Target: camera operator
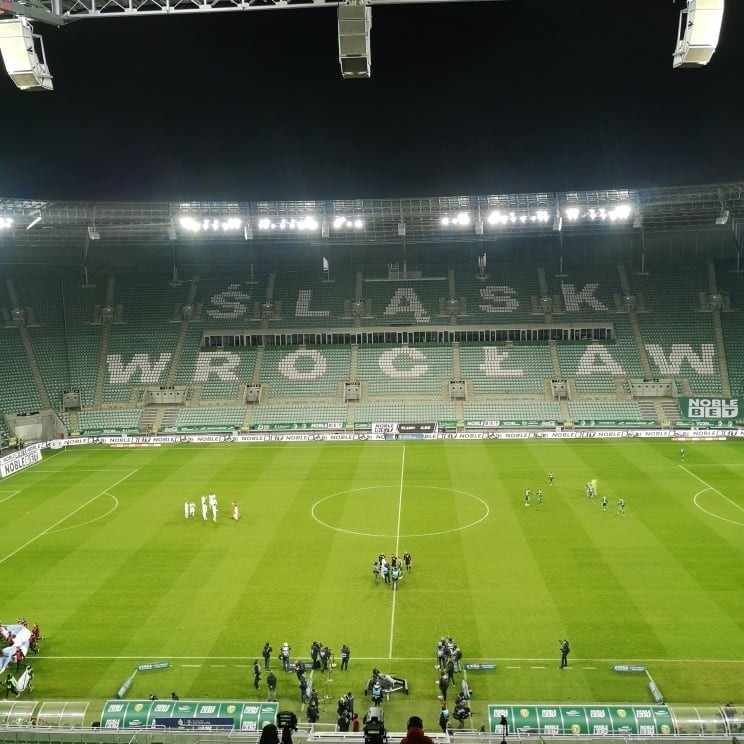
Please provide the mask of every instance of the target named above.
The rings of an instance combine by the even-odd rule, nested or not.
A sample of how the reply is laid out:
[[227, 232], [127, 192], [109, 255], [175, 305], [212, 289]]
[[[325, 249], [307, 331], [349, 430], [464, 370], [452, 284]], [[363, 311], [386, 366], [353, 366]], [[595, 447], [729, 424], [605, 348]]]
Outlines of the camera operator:
[[560, 651], [561, 653], [560, 668], [565, 668], [568, 666], [567, 659], [570, 649], [569, 641], [567, 639], [559, 640]]

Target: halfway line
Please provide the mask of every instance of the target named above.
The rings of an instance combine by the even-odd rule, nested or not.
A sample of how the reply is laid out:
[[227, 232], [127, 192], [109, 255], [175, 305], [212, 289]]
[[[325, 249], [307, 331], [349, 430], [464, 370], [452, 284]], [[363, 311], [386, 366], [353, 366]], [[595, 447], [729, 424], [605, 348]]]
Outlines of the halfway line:
[[[405, 463], [405, 456], [406, 448], [404, 444], [402, 452], [402, 456], [399, 489], [399, 494], [397, 518], [396, 534], [395, 555], [398, 556], [399, 549], [400, 531], [402, 506], [403, 488], [403, 482]], [[393, 591], [390, 631], [388, 658], [392, 659], [393, 643], [397, 590]], [[397, 586], [391, 582], [392, 587]]]

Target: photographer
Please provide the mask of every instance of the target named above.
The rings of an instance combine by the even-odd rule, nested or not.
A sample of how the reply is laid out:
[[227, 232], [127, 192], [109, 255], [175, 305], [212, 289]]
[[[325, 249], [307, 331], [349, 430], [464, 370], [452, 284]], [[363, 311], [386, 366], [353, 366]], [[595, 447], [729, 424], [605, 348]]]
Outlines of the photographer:
[[559, 640], [560, 654], [561, 652], [560, 669], [568, 667], [567, 659], [570, 649], [569, 641], [567, 639]]
[[464, 723], [471, 715], [471, 710], [465, 701], [461, 700], [456, 703], [453, 713], [453, 717], [459, 722], [459, 728], [464, 728]]

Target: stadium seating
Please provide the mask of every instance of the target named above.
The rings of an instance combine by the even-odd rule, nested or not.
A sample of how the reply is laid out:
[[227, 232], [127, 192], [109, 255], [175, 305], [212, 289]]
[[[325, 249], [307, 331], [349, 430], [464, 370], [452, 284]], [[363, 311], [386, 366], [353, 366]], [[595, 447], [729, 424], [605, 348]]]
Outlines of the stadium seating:
[[339, 383], [348, 380], [350, 365], [350, 349], [343, 347], [322, 347], [300, 348], [273, 347], [266, 348], [260, 373], [261, 382], [268, 384], [270, 398], [336, 398]]
[[202, 328], [201, 324], [190, 324], [186, 332], [183, 345], [173, 379], [174, 385], [198, 386], [200, 393], [200, 400], [207, 401], [223, 400], [234, 402], [240, 398], [244, 385], [251, 382], [255, 365], [256, 353], [254, 349], [238, 347], [215, 350], [200, 350]]
[[[80, 389], [83, 409], [77, 418], [61, 414], [66, 425], [76, 420], [82, 430], [138, 431], [145, 402], [144, 387], [168, 385], [185, 386], [187, 406], [173, 413], [174, 428], [338, 426], [396, 420], [541, 422], [562, 421], [567, 410], [573, 420], [648, 421], [633, 400], [627, 378], [674, 377], [679, 394], [722, 394], [719, 353], [725, 350], [732, 396], [744, 392], [744, 348], [742, 331], [744, 280], [722, 261], [717, 265], [719, 287], [732, 302], [720, 316], [724, 349], [717, 349], [715, 318], [701, 303], [712, 281], [707, 264], [660, 263], [641, 276], [612, 262], [567, 262], [562, 277], [556, 264], [490, 262], [487, 280], [479, 280], [471, 256], [451, 265], [417, 262], [408, 279], [391, 279], [385, 261], [349, 263], [337, 259], [329, 282], [316, 258], [277, 258], [257, 270], [190, 267], [182, 269], [183, 283], [169, 282], [169, 271], [98, 271], [84, 288], [76, 276], [20, 270], [0, 285], [0, 307], [6, 309], [5, 326], [0, 327], [0, 357], [4, 366], [0, 413], [40, 411], [47, 395], [52, 409], [59, 410], [63, 389]], [[438, 324], [451, 330], [544, 323], [539, 297], [546, 293], [561, 300], [554, 306], [554, 322], [590, 321], [615, 326], [614, 341], [572, 342], [442, 343], [281, 346], [251, 347], [233, 346], [205, 349], [200, 344], [205, 330], [224, 332], [300, 330], [380, 326], [404, 332]], [[345, 303], [357, 295], [357, 271], [362, 272], [362, 296], [371, 303], [372, 318], [345, 316]], [[571, 400], [562, 407], [551, 399], [549, 381], [559, 375], [570, 380]], [[14, 291], [18, 305], [30, 309], [24, 331], [12, 326], [7, 312]], [[246, 409], [241, 402], [245, 385], [255, 382], [265, 385], [260, 404]], [[628, 288], [642, 299], [641, 312], [630, 318], [617, 299]], [[343, 400], [343, 382], [361, 382], [361, 401], [347, 407]], [[449, 380], [468, 380], [464, 402], [449, 402]], [[41, 377], [38, 388], [22, 337], [26, 334]], [[282, 312], [262, 317], [260, 305], [268, 296]], [[109, 304], [115, 309], [101, 324], [100, 309]], [[453, 315], [440, 303], [454, 294]], [[633, 323], [637, 323], [644, 349], [638, 349]]]
[[11, 413], [38, 411], [41, 407], [41, 402], [33, 379], [29, 372], [26, 354], [20, 338], [18, 329], [6, 329], [0, 328], [0, 364], [2, 364], [2, 383], [0, 387], [0, 411]]
[[314, 261], [310, 263], [291, 266], [277, 273], [274, 285], [273, 300], [281, 303], [281, 317], [269, 320], [270, 326], [294, 328], [303, 327], [317, 328], [352, 325], [353, 321], [352, 317], [344, 317], [344, 301], [354, 298], [354, 273], [334, 273], [331, 281], [323, 281], [322, 265], [320, 261]]
[[443, 426], [453, 426], [456, 422], [456, 410], [454, 405], [449, 403], [392, 403], [382, 404], [366, 403], [356, 405], [355, 426], [376, 422], [436, 422]]
[[636, 401], [580, 401], [578, 402], [569, 402], [568, 407], [571, 420], [577, 422], [584, 420], [630, 422], [636, 422], [645, 420]]
[[472, 380], [475, 396], [504, 394], [535, 395], [545, 395], [545, 381], [554, 378], [549, 348], [546, 344], [506, 344], [497, 346], [469, 345], [462, 345], [460, 349], [461, 377]]
[[80, 411], [78, 416], [81, 433], [86, 434], [119, 433], [137, 433], [139, 429], [139, 419], [142, 412], [141, 409], [127, 409], [117, 410], [92, 410]]
[[251, 422], [251, 428], [259, 429], [275, 427], [280, 428], [305, 428], [310, 425], [314, 428], [343, 428], [347, 420], [347, 405], [299, 405], [285, 406], [276, 405], [256, 407], [253, 411]]
[[514, 422], [518, 425], [522, 422], [535, 422], [553, 424], [561, 423], [562, 419], [560, 404], [555, 402], [509, 401], [507, 402], [477, 403], [467, 403], [463, 404], [465, 423], [472, 425], [489, 422], [494, 425], [497, 421], [501, 425], [506, 425], [506, 422]]
[[236, 430], [242, 427], [245, 415], [245, 407], [222, 407], [220, 408], [183, 408], [178, 411], [176, 423], [172, 430], [178, 431], [191, 430], [224, 430], [229, 429]]
[[360, 348], [358, 354], [357, 379], [367, 383], [367, 392], [370, 397], [397, 398], [402, 395], [429, 396], [439, 396], [443, 394], [445, 381], [452, 379], [452, 348], [445, 346], [423, 345], [396, 347], [398, 346], [375, 345]]
[[473, 265], [459, 268], [456, 274], [456, 284], [457, 296], [466, 299], [466, 316], [461, 320], [468, 323], [495, 323], [519, 321], [526, 322], [533, 322], [542, 320], [533, 314], [532, 298], [541, 296], [537, 268], [534, 264], [499, 264], [493, 263], [488, 266], [488, 278], [483, 280], [477, 278], [477, 266]]

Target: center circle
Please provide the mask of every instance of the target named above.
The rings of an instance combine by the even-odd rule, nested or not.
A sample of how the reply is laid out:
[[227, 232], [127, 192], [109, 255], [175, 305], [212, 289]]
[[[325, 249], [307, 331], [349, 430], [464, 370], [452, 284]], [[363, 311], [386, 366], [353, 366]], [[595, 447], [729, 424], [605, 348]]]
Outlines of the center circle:
[[[400, 485], [381, 486], [377, 485], [335, 492], [315, 502], [311, 509], [311, 515], [316, 522], [331, 530], [352, 535], [380, 538], [406, 538], [436, 536], [457, 532], [473, 527], [487, 518], [491, 512], [488, 504], [478, 496], [458, 489], [434, 486], [417, 485], [404, 488], [401, 498]], [[346, 518], [352, 524], [382, 525], [381, 531], [377, 532], [348, 529], [342, 525]], [[415, 522], [415, 527], [405, 528], [409, 520]], [[389, 524], [390, 530], [384, 530]]]

